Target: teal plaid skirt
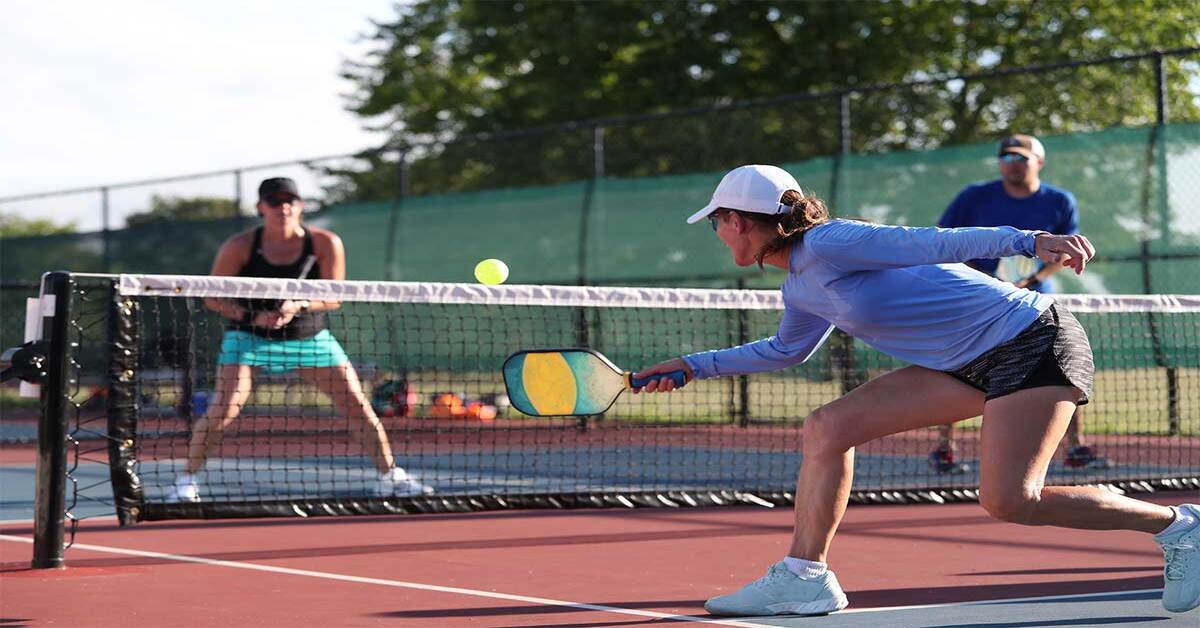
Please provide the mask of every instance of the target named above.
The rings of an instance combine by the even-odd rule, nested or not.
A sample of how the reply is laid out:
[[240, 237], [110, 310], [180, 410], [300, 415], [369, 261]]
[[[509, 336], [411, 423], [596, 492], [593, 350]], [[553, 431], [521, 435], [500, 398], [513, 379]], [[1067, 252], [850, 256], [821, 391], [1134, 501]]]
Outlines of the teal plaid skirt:
[[349, 358], [339, 343], [326, 328], [310, 338], [282, 340], [264, 338], [245, 331], [226, 330], [223, 336], [220, 353], [217, 361], [219, 365], [239, 364], [262, 368], [271, 373], [283, 373], [299, 368], [312, 368], [340, 366], [349, 362]]

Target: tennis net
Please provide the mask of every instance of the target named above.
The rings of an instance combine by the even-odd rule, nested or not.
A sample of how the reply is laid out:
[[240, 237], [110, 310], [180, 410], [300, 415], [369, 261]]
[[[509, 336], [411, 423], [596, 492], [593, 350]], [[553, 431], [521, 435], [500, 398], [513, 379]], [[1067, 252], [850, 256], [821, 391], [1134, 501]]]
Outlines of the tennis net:
[[[122, 523], [172, 518], [338, 515], [535, 507], [650, 506], [789, 503], [799, 465], [804, 416], [865, 380], [904, 364], [837, 333], [808, 362], [782, 371], [696, 382], [669, 395], [625, 395], [603, 416], [530, 419], [508, 406], [500, 367], [506, 356], [520, 349], [588, 346], [630, 371], [679, 354], [739, 344], [775, 333], [781, 304], [778, 291], [311, 281], [193, 276], [64, 274], [55, 315], [65, 336], [66, 388], [46, 392], [66, 399], [56, 407], [82, 421], [107, 453], [115, 507]], [[1133, 491], [1200, 485], [1200, 296], [1068, 296], [1055, 299], [1076, 314], [1090, 335], [1097, 363], [1096, 389], [1082, 424], [1087, 443], [1112, 464], [1070, 467], [1057, 454], [1047, 481], [1059, 484], [1105, 484]], [[371, 411], [311, 375], [330, 371], [256, 372], [250, 393], [197, 474], [200, 501], [173, 501], [172, 489], [187, 463], [195, 426], [218, 399], [214, 391], [227, 321], [205, 306], [213, 299], [338, 301], [341, 307], [326, 314], [328, 327], [353, 364]], [[919, 430], [884, 438], [858, 448], [853, 499], [862, 502], [970, 500], [976, 498], [979, 419], [962, 422], [956, 434], [958, 458], [968, 466], [944, 474], [929, 464], [937, 431]], [[431, 495], [381, 496], [374, 491], [381, 460], [362, 416], [377, 415], [397, 464], [435, 490]], [[101, 402], [79, 403], [80, 389], [100, 390]], [[888, 412], [888, 399], [879, 399], [878, 412]]]

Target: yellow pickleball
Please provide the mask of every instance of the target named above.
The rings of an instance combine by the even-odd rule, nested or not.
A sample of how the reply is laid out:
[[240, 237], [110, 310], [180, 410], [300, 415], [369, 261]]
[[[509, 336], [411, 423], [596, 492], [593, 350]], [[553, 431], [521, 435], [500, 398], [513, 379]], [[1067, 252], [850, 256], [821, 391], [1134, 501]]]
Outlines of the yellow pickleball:
[[475, 278], [481, 283], [488, 285], [496, 285], [501, 284], [508, 278], [509, 270], [506, 264], [502, 260], [492, 258], [480, 261], [475, 267], [474, 272]]

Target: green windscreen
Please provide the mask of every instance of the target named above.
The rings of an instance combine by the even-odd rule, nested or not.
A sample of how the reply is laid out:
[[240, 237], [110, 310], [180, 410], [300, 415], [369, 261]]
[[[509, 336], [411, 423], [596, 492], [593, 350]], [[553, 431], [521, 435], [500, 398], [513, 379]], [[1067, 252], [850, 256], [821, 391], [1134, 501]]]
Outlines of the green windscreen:
[[[476, 261], [492, 257], [504, 260], [511, 269], [510, 283], [560, 283], [728, 286], [739, 280], [752, 287], [778, 284], [778, 274], [736, 267], [706, 224], [685, 225], [686, 217], [705, 204], [725, 169], [688, 174], [651, 177], [606, 177], [542, 186], [507, 187], [498, 179], [494, 188], [468, 192], [421, 194], [405, 198], [333, 206], [308, 217], [310, 223], [337, 231], [347, 247], [349, 279], [470, 282]], [[1043, 137], [1048, 156], [1042, 179], [1072, 192], [1078, 200], [1081, 230], [1095, 243], [1100, 255], [1082, 278], [1059, 274], [1060, 291], [1083, 293], [1200, 293], [1200, 171], [1200, 124], [1178, 124], [1157, 128], [1125, 128]], [[797, 177], [805, 191], [829, 200], [835, 215], [895, 224], [932, 225], [964, 185], [997, 177], [994, 143], [953, 146], [929, 151], [846, 156], [839, 162], [828, 156], [779, 164]], [[167, 222], [102, 233], [4, 239], [0, 244], [0, 279], [33, 280], [48, 270], [205, 274], [221, 241], [256, 222], [248, 219], [198, 222]], [[610, 153], [622, 154], [620, 133], [607, 138]]]

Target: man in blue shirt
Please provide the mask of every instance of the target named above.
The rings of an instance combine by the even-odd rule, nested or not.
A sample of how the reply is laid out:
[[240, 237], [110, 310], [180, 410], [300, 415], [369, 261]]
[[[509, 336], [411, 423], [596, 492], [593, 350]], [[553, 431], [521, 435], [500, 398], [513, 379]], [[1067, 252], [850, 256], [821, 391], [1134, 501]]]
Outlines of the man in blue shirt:
[[[998, 148], [999, 179], [969, 185], [960, 192], [947, 208], [937, 225], [942, 228], [1011, 226], [1025, 230], [1044, 231], [1058, 235], [1078, 234], [1078, 212], [1074, 196], [1066, 190], [1041, 181], [1039, 175], [1045, 164], [1045, 150], [1041, 142], [1033, 136], [1017, 134], [1003, 139]], [[1012, 282], [1017, 286], [1044, 293], [1055, 292], [1055, 286], [1051, 277], [1062, 269], [1062, 264], [1045, 264], [1025, 258], [1011, 258], [1015, 260], [985, 259], [972, 260], [967, 264], [982, 272]], [[1081, 410], [1078, 406], [1067, 432], [1069, 446], [1065, 464], [1074, 468], [1105, 468], [1110, 464], [1083, 442], [1080, 432]], [[940, 473], [961, 473], [969, 471], [969, 467], [956, 461], [952, 426], [941, 427], [939, 446], [930, 456], [931, 465]]]

